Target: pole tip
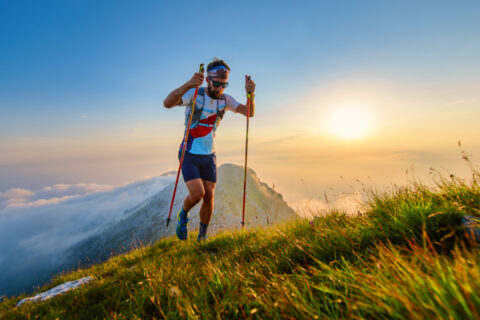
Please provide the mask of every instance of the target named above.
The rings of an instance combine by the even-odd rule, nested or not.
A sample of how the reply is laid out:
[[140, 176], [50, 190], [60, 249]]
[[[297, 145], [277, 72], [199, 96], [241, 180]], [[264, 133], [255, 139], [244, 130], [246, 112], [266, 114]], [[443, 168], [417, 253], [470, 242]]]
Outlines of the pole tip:
[[167, 218], [167, 222], [166, 226], [168, 229], [169, 224], [171, 219], [169, 218]]

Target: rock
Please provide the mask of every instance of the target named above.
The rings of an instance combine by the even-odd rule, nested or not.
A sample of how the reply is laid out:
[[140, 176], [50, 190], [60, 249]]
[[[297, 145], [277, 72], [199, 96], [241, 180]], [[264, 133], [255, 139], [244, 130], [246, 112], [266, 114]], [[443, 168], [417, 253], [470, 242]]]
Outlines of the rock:
[[30, 301], [34, 302], [47, 300], [71, 290], [79, 287], [80, 286], [90, 282], [94, 280], [93, 276], [89, 276], [77, 280], [66, 282], [51, 289], [45, 292], [38, 294], [33, 297], [23, 299], [18, 302], [16, 306], [20, 306], [25, 303]]

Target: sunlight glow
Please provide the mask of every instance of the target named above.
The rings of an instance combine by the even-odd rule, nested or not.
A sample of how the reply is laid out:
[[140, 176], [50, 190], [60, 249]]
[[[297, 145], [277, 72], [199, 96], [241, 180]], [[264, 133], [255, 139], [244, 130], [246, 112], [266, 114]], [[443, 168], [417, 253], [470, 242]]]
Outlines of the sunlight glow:
[[371, 126], [371, 117], [365, 109], [358, 107], [353, 107], [349, 106], [347, 107], [339, 107], [333, 110], [333, 111], [326, 119], [326, 126], [329, 133], [340, 137], [349, 140], [357, 139], [365, 136], [368, 132]]

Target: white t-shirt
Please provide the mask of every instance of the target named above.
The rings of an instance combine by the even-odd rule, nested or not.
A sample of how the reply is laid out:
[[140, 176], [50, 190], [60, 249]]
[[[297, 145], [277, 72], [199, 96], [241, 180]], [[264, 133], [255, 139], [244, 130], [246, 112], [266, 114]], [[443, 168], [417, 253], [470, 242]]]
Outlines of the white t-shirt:
[[[217, 118], [217, 112], [220, 112], [228, 110], [235, 112], [239, 104], [234, 98], [224, 93], [222, 99], [214, 99], [208, 96], [207, 88], [204, 88], [205, 92], [204, 97], [198, 93], [196, 102], [195, 109], [201, 109], [203, 105], [203, 110], [198, 124], [192, 124], [191, 128], [190, 128], [186, 151], [187, 151], [193, 154], [208, 155], [215, 152], [214, 142], [215, 132], [215, 126]], [[190, 115], [191, 107], [195, 92], [195, 88], [192, 88], [183, 95], [182, 100], [182, 106], [186, 106], [185, 115], [185, 127], [187, 127]], [[180, 148], [180, 151], [182, 149], [185, 138], [185, 133]]]

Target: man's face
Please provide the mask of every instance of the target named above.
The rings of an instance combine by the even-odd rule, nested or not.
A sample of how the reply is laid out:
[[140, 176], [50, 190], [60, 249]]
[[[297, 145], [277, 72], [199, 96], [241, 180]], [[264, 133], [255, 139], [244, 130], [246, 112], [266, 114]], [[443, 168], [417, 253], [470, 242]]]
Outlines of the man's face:
[[227, 83], [227, 79], [215, 78], [213, 78], [207, 77], [207, 81], [208, 85], [207, 90], [208, 90], [208, 94], [210, 97], [215, 99], [222, 95], [224, 90], [223, 86], [221, 86], [215, 87], [213, 82], [218, 82], [223, 83], [221, 84]]

